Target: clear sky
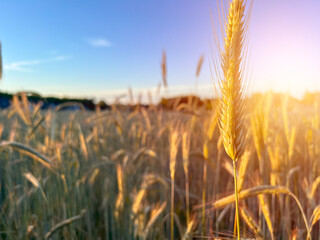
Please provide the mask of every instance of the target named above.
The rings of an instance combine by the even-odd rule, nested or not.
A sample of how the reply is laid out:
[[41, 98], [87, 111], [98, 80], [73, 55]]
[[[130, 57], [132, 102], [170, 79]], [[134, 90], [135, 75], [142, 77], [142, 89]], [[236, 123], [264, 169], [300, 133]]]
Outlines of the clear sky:
[[[200, 56], [204, 53], [205, 59], [199, 82], [199, 92], [206, 96], [212, 94], [210, 89], [211, 81], [208, 58], [210, 54], [210, 38], [212, 41], [212, 30], [210, 16], [210, 10], [216, 15], [217, 0], [103, 0], [50, 0], [46, 1], [40, 0], [0, 0], [0, 40], [2, 44], [2, 50], [4, 69], [4, 78], [0, 84], [0, 90], [12, 92], [24, 90], [31, 90], [46, 95], [110, 98], [122, 93], [126, 93], [130, 85], [135, 94], [141, 93], [145, 94], [146, 90], [154, 90], [161, 79], [161, 63], [163, 50], [167, 52], [168, 79], [170, 94], [194, 91], [196, 66]], [[249, 28], [249, 62], [252, 79], [250, 85], [252, 91], [274, 89], [300, 95], [307, 90], [320, 90], [320, 0], [255, 0]]]

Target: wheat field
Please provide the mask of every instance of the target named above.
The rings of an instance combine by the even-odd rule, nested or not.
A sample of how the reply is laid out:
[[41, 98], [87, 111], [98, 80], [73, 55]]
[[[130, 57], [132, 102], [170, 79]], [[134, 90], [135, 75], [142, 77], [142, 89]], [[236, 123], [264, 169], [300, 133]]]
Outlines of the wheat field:
[[[234, 230], [233, 162], [224, 151], [217, 124], [218, 112], [193, 107], [192, 102], [169, 111], [154, 107], [147, 109], [137, 105], [134, 110], [119, 109], [114, 104], [112, 110], [91, 112], [81, 110], [76, 112], [49, 110], [39, 112], [39, 105], [32, 105], [23, 94], [14, 98], [12, 106], [8, 109], [1, 111], [0, 177], [1, 181], [1, 228], [0, 235], [2, 239], [163, 239], [171, 237], [171, 211], [174, 221], [174, 239], [193, 239], [208, 238], [217, 239], [232, 238]], [[237, 162], [240, 222], [241, 237], [260, 239], [305, 239], [309, 233], [315, 240], [319, 234], [319, 178], [319, 108], [317, 96], [309, 94], [303, 101], [297, 101], [289, 96], [271, 93], [256, 95], [246, 100], [249, 114], [245, 120], [249, 128], [245, 153]], [[218, 106], [213, 102], [213, 110]], [[171, 194], [175, 197], [172, 203]]]
[[[132, 104], [123, 105], [116, 102], [109, 109], [103, 110], [97, 105], [95, 111], [89, 111], [77, 102], [78, 110], [70, 111], [63, 108], [76, 104], [72, 102], [44, 110], [41, 103], [31, 102], [27, 93], [21, 92], [12, 97], [10, 107], [0, 110], [0, 239], [53, 239], [109, 239], [273, 239], [320, 239], [320, 161], [320, 93], [306, 93], [301, 101], [286, 94], [271, 92], [246, 94], [245, 63], [245, 37], [250, 10], [244, 0], [230, 0], [228, 16], [225, 21], [225, 37], [223, 43], [218, 47], [220, 56], [214, 64], [213, 78], [219, 78], [215, 85], [216, 92], [222, 98], [203, 101], [193, 96], [169, 98], [163, 98], [159, 104], [152, 104], [153, 94], [149, 93], [150, 104], [145, 105], [140, 102], [133, 104], [132, 88], [128, 91]], [[164, 91], [168, 91], [166, 57], [165, 51], [161, 65]], [[204, 59], [201, 55], [195, 75], [199, 76]], [[2, 74], [1, 44], [0, 46], [0, 79]]]

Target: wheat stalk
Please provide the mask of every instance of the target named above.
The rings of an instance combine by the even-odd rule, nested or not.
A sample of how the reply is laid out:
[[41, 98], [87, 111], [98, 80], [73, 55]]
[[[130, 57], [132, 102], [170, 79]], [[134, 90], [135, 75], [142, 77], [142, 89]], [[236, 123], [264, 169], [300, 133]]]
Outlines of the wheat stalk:
[[167, 80], [167, 68], [166, 53], [167, 52], [163, 51], [162, 60], [161, 66], [162, 74], [163, 85], [166, 89], [168, 87]]
[[185, 181], [186, 199], [186, 220], [187, 224], [189, 224], [190, 218], [190, 212], [189, 193], [189, 160], [190, 142], [190, 136], [188, 132], [186, 131], [185, 131], [182, 136], [182, 148], [183, 166], [185, 174]]
[[52, 162], [47, 157], [33, 149], [21, 143], [16, 142], [12, 142], [2, 141], [0, 144], [0, 149], [3, 148], [9, 147], [15, 149], [20, 152], [24, 154], [29, 156], [35, 160], [41, 163], [42, 165], [51, 170], [53, 170]]
[[240, 213], [242, 218], [246, 223], [248, 225], [250, 229], [252, 229], [257, 237], [256, 239], [263, 239], [262, 231], [252, 215], [252, 213], [244, 206], [243, 205], [240, 209]]
[[312, 230], [312, 229], [316, 222], [320, 220], [320, 205], [318, 205], [314, 210], [310, 219], [310, 224], [309, 222], [310, 228], [310, 234]]
[[35, 176], [30, 172], [26, 172], [25, 174], [24, 172], [24, 177], [34, 186], [41, 191], [41, 194], [47, 204], [47, 201], [48, 203], [47, 198], [44, 192], [42, 187], [41, 186], [41, 185]]
[[245, 7], [243, 0], [233, 0], [230, 4], [226, 27], [226, 34], [224, 44], [224, 50], [221, 54], [221, 62], [223, 77], [219, 82], [221, 93], [222, 94], [220, 102], [220, 119], [219, 123], [220, 127], [220, 132], [226, 153], [230, 156], [233, 161], [234, 175], [234, 180], [236, 200], [237, 235], [239, 240], [240, 240], [240, 227], [239, 216], [238, 197], [236, 169], [236, 161], [240, 158], [244, 151], [245, 142], [244, 117], [243, 111], [244, 107], [243, 100], [242, 66], [244, 36], [245, 32], [245, 21], [244, 17]]
[[143, 239], [147, 239], [148, 234], [152, 225], [153, 225], [160, 215], [164, 210], [166, 206], [167, 202], [163, 202], [160, 206], [157, 207], [153, 210], [152, 215], [145, 228], [143, 235]]
[[176, 166], [176, 159], [178, 151], [179, 141], [179, 135], [177, 131], [173, 131], [171, 135], [170, 148], [170, 167], [171, 187], [171, 240], [175, 239], [174, 238], [174, 185]]
[[245, 199], [254, 196], [258, 196], [262, 194], [285, 194], [293, 198], [297, 205], [301, 213], [307, 232], [307, 239], [311, 239], [310, 228], [305, 215], [304, 211], [300, 202], [296, 196], [287, 188], [283, 186], [282, 186], [261, 185], [263, 186], [258, 186], [244, 190], [241, 191], [238, 195], [236, 194], [231, 195], [218, 200], [213, 203], [212, 204], [212, 205], [214, 209], [221, 208], [237, 200], [237, 196], [240, 199]]
[[244, 6], [242, 0], [235, 0], [230, 4], [227, 28], [227, 36], [225, 40], [225, 49], [222, 55], [222, 65], [224, 77], [220, 82], [220, 88], [222, 92], [222, 96], [220, 102], [220, 128], [224, 146], [227, 153], [232, 159], [233, 161], [237, 161], [243, 153], [244, 149], [244, 134], [243, 96], [241, 72], [242, 44], [243, 40], [244, 22], [243, 23]]
[[198, 85], [198, 80], [201, 70], [204, 60], [204, 56], [202, 55], [201, 55], [198, 62], [196, 70], [196, 74], [195, 87], [195, 92], [197, 95]]
[[80, 215], [74, 216], [68, 219], [64, 220], [61, 222], [52, 227], [49, 232], [47, 232], [44, 239], [46, 239], [44, 240], [50, 239], [51, 236], [60, 229], [67, 225], [68, 225], [75, 221], [82, 219], [85, 214], [86, 214], [86, 210], [83, 209]]

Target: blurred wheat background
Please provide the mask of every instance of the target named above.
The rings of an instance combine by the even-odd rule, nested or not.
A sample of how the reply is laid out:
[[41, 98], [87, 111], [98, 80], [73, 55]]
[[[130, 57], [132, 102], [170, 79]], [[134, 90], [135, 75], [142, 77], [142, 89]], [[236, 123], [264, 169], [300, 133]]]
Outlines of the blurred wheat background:
[[[191, 97], [186, 104], [176, 99], [175, 108], [168, 110], [158, 107], [142, 107], [137, 105], [130, 109], [121, 109], [114, 105], [111, 110], [90, 112], [84, 111], [59, 111], [55, 109], [40, 112], [40, 105], [31, 104], [24, 94], [14, 97], [11, 107], [1, 111], [0, 177], [1, 183], [1, 233], [2, 239], [58, 239], [170, 239], [170, 212], [173, 211], [175, 239], [210, 238], [232, 238], [234, 225], [233, 169], [231, 160], [225, 153], [217, 126], [217, 115], [205, 107], [195, 107]], [[298, 101], [287, 95], [270, 94], [256, 95], [246, 101], [249, 111], [246, 121], [251, 130], [246, 137], [248, 143], [244, 155], [239, 159], [237, 168], [241, 230], [241, 235], [248, 238], [303, 239], [309, 230], [316, 240], [319, 233], [319, 170], [319, 101], [317, 96], [309, 95], [302, 101]], [[214, 112], [217, 106], [214, 102], [212, 106]], [[170, 204], [174, 194], [172, 209]]]

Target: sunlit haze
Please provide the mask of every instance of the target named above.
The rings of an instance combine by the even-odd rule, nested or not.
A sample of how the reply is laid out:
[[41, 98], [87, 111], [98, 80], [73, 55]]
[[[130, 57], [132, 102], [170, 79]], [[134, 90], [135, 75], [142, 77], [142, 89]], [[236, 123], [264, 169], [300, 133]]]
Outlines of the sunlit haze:
[[[100, 0], [84, 1], [39, 1], [16, 1], [2, 0], [0, 4], [0, 39], [2, 46], [4, 77], [0, 85], [0, 90], [12, 93], [25, 90], [38, 92], [44, 95], [69, 96], [85, 97], [110, 100], [119, 95], [127, 93], [128, 87], [132, 88], [135, 95], [145, 94], [147, 90], [154, 91], [161, 80], [161, 63], [163, 50], [167, 55], [168, 81], [169, 91], [161, 94], [178, 94], [195, 93], [195, 71], [200, 55], [206, 56], [198, 81], [199, 86], [197, 94], [206, 97], [212, 96], [209, 62], [210, 52], [210, 41], [213, 37], [210, 13], [216, 14], [217, 1], [213, 0], [194, 1], [190, 0], [138, 1], [104, 1]], [[256, 0], [253, 5], [252, 14], [249, 27], [249, 49], [248, 60], [250, 75], [250, 92], [271, 90], [289, 92], [299, 98], [305, 91], [320, 91], [320, 13], [320, 0]]]

